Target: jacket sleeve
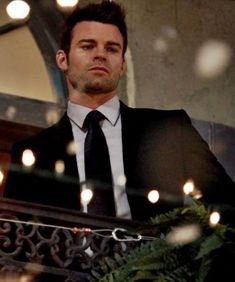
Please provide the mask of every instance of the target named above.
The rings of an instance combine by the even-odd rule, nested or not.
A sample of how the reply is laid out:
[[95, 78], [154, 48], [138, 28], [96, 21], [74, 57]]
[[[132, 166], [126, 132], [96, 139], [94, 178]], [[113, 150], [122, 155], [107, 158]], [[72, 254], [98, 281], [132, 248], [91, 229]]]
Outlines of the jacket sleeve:
[[191, 124], [190, 120], [186, 113], [182, 110], [181, 123], [181, 143], [183, 155], [183, 159], [185, 174], [194, 181], [196, 188], [201, 192], [202, 196], [201, 200], [205, 203], [214, 205], [218, 207], [218, 209], [230, 211], [234, 210], [235, 204], [235, 185], [231, 178], [228, 175], [223, 167], [218, 161], [214, 155], [210, 150], [208, 145], [202, 138], [195, 128]]

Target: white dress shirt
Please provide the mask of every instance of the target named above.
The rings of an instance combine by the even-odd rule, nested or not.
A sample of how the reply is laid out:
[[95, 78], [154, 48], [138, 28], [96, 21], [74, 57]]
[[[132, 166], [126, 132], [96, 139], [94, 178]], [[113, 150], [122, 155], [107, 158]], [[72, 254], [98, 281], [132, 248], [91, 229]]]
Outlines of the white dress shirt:
[[[104, 115], [107, 118], [101, 122], [101, 127], [104, 133], [108, 147], [109, 153], [114, 186], [114, 194], [115, 202], [116, 216], [122, 218], [131, 218], [131, 214], [125, 188], [125, 180], [123, 160], [122, 137], [121, 123], [120, 112], [120, 104], [119, 99], [115, 96], [104, 104], [100, 106], [96, 109]], [[79, 177], [81, 182], [85, 181], [84, 154], [84, 146], [85, 138], [87, 133], [82, 129], [84, 121], [87, 115], [92, 109], [77, 104], [71, 103], [69, 100], [68, 105], [67, 113], [70, 120], [72, 126], [72, 130], [76, 147], [76, 157], [78, 168]]]

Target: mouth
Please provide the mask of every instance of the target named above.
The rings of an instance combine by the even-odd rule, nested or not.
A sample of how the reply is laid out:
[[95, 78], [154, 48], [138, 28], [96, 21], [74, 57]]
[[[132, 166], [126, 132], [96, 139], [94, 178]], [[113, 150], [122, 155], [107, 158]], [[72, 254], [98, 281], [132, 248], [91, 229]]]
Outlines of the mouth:
[[108, 67], [107, 69], [105, 66], [94, 66], [88, 69], [90, 70], [88, 71], [101, 72], [109, 73]]

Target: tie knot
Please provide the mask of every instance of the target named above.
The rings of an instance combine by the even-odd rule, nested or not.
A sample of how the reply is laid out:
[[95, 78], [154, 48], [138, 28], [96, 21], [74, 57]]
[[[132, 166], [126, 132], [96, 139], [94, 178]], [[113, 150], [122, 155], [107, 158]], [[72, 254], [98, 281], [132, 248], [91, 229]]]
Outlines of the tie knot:
[[105, 119], [105, 116], [100, 112], [96, 110], [92, 110], [94, 111], [89, 112], [86, 117], [84, 123], [84, 127], [86, 128], [90, 127], [88, 126], [95, 123], [98, 124], [100, 121]]

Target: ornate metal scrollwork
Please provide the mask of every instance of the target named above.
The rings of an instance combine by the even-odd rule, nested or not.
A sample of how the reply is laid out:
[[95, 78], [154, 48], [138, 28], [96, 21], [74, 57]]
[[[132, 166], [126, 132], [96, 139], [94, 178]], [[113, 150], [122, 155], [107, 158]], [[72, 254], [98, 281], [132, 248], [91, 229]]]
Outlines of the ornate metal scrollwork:
[[106, 256], [112, 256], [116, 253], [120, 254], [127, 251], [133, 246], [133, 242], [119, 242], [105, 236], [100, 236], [91, 232], [82, 232], [74, 233], [70, 230], [62, 227], [52, 228], [38, 224], [34, 221], [22, 221], [18, 216], [6, 213], [1, 213], [0, 218], [7, 221], [0, 221], [0, 265], [3, 271], [18, 273], [22, 274], [26, 272], [35, 275], [46, 272], [50, 274], [54, 274], [62, 278], [63, 276], [63, 281], [69, 282], [80, 281], [87, 281], [80, 278], [81, 274], [89, 274], [91, 269], [96, 269], [97, 264], [100, 259]]

